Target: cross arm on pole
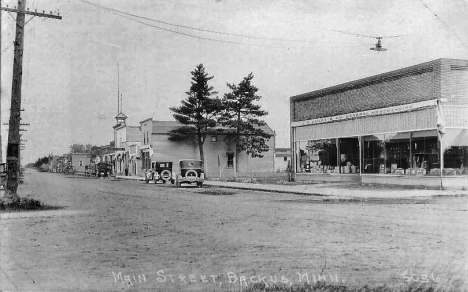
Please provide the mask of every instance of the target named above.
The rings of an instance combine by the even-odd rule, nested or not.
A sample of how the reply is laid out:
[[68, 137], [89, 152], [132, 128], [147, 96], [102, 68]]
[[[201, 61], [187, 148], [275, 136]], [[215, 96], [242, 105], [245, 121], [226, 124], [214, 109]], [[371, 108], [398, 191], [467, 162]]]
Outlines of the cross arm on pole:
[[50, 14], [45, 13], [45, 11], [41, 12], [37, 12], [37, 10], [34, 12], [28, 10], [24, 11], [19, 10], [6, 7], [1, 7], [1, 10], [9, 12], [22, 13], [24, 14], [36, 16], [49, 18], [62, 19], [62, 16], [58, 15], [60, 14], [55, 15], [50, 12]]

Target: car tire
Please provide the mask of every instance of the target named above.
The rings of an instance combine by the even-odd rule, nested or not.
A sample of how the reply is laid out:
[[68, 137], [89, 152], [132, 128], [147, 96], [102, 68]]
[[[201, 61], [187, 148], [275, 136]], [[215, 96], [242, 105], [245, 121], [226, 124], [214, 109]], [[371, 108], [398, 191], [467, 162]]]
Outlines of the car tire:
[[167, 180], [171, 179], [171, 173], [170, 171], [166, 169], [167, 170], [162, 170], [160, 174], [160, 178], [161, 177], [163, 181], [167, 181]]
[[[188, 178], [189, 176], [192, 177], [192, 176], [196, 178], [198, 177], [198, 175], [196, 171], [192, 169], [189, 169], [185, 174], [185, 178]], [[190, 175], [191, 174], [193, 175]]]

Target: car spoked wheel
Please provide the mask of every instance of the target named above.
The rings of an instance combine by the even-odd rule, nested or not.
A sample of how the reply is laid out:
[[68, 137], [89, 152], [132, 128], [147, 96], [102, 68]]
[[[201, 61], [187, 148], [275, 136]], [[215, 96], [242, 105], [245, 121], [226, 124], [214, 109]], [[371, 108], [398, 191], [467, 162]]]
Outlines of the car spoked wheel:
[[185, 175], [185, 178], [188, 179], [196, 179], [198, 176], [197, 172], [195, 170], [191, 169], [187, 171]]

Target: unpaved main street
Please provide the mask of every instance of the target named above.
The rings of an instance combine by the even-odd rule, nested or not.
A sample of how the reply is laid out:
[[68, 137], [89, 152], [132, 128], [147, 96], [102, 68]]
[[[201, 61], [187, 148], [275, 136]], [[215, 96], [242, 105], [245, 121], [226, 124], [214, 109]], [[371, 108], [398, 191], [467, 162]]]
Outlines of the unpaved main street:
[[20, 186], [20, 193], [63, 209], [35, 212], [7, 213], [0, 214], [1, 242], [0, 290], [58, 291], [71, 290], [112, 290], [191, 291], [222, 291], [261, 281], [269, 285], [276, 281], [289, 285], [307, 281], [325, 280], [329, 282], [398, 286], [408, 282], [428, 283], [461, 287], [457, 280], [467, 277], [467, 197], [441, 197], [404, 200], [385, 200], [361, 202], [325, 200], [321, 197], [241, 191], [231, 195], [210, 195], [202, 193], [207, 189], [188, 188], [176, 189], [168, 185], [147, 185], [138, 181], [122, 181], [68, 177], [61, 174], [43, 173], [27, 170], [24, 184]]

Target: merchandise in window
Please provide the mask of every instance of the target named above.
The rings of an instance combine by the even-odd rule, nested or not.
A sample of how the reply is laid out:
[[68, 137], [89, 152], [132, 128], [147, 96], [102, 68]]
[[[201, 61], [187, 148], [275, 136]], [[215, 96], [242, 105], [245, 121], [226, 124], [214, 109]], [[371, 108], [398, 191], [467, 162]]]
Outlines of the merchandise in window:
[[296, 144], [296, 172], [317, 173], [330, 173], [334, 172], [337, 164], [337, 156], [336, 139], [328, 139], [324, 140], [313, 140], [298, 142]]
[[384, 139], [384, 135], [372, 135], [368, 136], [362, 136], [363, 148], [363, 173], [377, 174], [380, 173], [380, 166], [384, 164], [385, 158], [385, 151], [384, 153], [385, 146]]

